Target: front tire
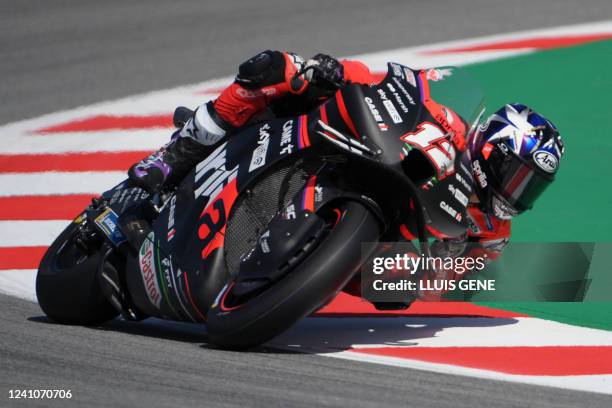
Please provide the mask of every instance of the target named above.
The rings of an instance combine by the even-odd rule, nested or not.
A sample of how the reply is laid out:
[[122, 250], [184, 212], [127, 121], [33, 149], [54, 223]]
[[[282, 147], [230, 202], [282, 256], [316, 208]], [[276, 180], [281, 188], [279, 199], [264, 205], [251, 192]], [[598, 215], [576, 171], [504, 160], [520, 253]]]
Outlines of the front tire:
[[231, 294], [232, 286], [231, 282], [222, 290], [208, 312], [207, 326], [209, 341], [220, 347], [234, 349], [244, 349], [258, 345], [274, 337], [287, 329], [300, 319], [312, 313], [341, 290], [359, 268], [361, 256], [361, 242], [376, 241], [380, 234], [380, 226], [374, 215], [363, 204], [353, 201], [345, 201], [339, 208], [341, 215], [331, 230], [313, 251], [285, 277], [255, 297], [238, 306], [225, 304], [227, 296]]
[[97, 271], [103, 256], [101, 249], [88, 253], [81, 249], [76, 243], [75, 238], [78, 228], [78, 224], [72, 223], [60, 234], [47, 250], [40, 264], [36, 281], [36, 291], [39, 304], [44, 313], [50, 318], [58, 323], [82, 325], [95, 325], [103, 323], [116, 317], [118, 313], [112, 306], [105, 297], [98, 282]]

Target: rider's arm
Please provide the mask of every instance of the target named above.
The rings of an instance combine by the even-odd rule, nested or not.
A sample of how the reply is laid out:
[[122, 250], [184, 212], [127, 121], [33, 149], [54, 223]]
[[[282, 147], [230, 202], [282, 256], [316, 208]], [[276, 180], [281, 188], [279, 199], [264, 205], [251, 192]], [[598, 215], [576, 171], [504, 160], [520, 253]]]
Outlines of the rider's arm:
[[[298, 55], [286, 52], [274, 51], [264, 51], [240, 65], [238, 74], [234, 82], [222, 91], [217, 99], [199, 107], [191, 127], [182, 132], [196, 135], [198, 140], [210, 141], [214, 143], [224, 137], [227, 131], [244, 126], [249, 120], [265, 111], [271, 102], [290, 94], [302, 94], [309, 87], [309, 82], [303, 77], [294, 78], [294, 74], [303, 67], [305, 61]], [[371, 84], [377, 81], [371, 73], [367, 66], [359, 61], [344, 60], [340, 62], [343, 67], [344, 80], [351, 83]]]

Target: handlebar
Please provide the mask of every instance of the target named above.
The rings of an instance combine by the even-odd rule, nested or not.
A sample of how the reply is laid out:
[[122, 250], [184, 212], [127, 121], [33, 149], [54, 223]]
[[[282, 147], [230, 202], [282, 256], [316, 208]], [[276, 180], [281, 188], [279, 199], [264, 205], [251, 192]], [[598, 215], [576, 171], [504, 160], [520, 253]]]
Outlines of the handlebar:
[[[309, 71], [309, 70], [321, 72], [325, 72], [317, 65], [306, 65], [305, 67], [299, 70], [293, 75], [293, 79], [297, 78], [297, 77], [302, 75]], [[346, 82], [342, 80], [343, 81], [331, 81], [326, 79], [325, 81], [334, 86], [337, 88], [340, 88], [347, 84], [346, 83]], [[316, 84], [316, 81], [312, 83]]]

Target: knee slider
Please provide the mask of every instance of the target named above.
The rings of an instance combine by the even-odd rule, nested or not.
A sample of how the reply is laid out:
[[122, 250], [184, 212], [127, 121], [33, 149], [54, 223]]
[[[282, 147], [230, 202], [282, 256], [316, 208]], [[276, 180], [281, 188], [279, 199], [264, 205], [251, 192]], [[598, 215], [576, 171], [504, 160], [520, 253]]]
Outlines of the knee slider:
[[238, 74], [235, 79], [240, 85], [248, 89], [256, 89], [267, 86], [275, 85], [285, 81], [285, 69], [286, 61], [283, 53], [278, 51], [273, 51], [267, 50], [256, 55], [240, 65]]

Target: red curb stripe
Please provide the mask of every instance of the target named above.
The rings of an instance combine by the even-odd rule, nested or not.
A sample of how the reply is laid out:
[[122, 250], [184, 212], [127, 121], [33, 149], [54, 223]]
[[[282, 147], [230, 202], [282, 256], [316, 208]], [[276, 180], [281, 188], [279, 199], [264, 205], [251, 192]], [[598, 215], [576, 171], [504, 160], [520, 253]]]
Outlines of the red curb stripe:
[[595, 34], [557, 37], [541, 37], [519, 40], [511, 40], [492, 43], [468, 47], [464, 47], [452, 48], [440, 50], [423, 52], [423, 54], [429, 55], [453, 53], [458, 52], [490, 51], [501, 50], [509, 50], [529, 48], [544, 49], [550, 49], [564, 47], [568, 47], [612, 38], [612, 33], [605, 33], [601, 34]]
[[85, 153], [51, 154], [32, 154], [0, 155], [0, 173], [23, 173], [57, 171], [73, 172], [82, 171], [107, 171], [126, 170], [133, 164], [149, 154], [149, 151], [132, 151], [128, 152], [107, 152]]
[[53, 133], [76, 132], [111, 130], [134, 129], [168, 128], [173, 126], [172, 115], [166, 114], [158, 115], [98, 115], [83, 119], [75, 120], [39, 129], [34, 133]]
[[557, 376], [580, 375], [612, 374], [612, 346], [545, 346], [543, 347], [397, 347], [350, 349], [351, 352], [416, 360], [434, 363], [447, 364], [519, 375], [542, 375]]
[[457, 317], [465, 316], [474, 317], [506, 318], [527, 317], [527, 315], [510, 311], [494, 309], [465, 302], [416, 302], [406, 310], [390, 311], [382, 311], [376, 310], [372, 304], [360, 298], [346, 294], [341, 292], [334, 300], [316, 313], [317, 317], [377, 317], [394, 316], [398, 317], [407, 316], [424, 316]]
[[26, 196], [0, 197], [0, 220], [72, 220], [89, 204], [94, 196], [86, 194], [79, 194], [77, 195], [43, 196]]
[[46, 246], [38, 246], [34, 247], [0, 247], [0, 270], [5, 269], [37, 269], [42, 258], [47, 248]]

